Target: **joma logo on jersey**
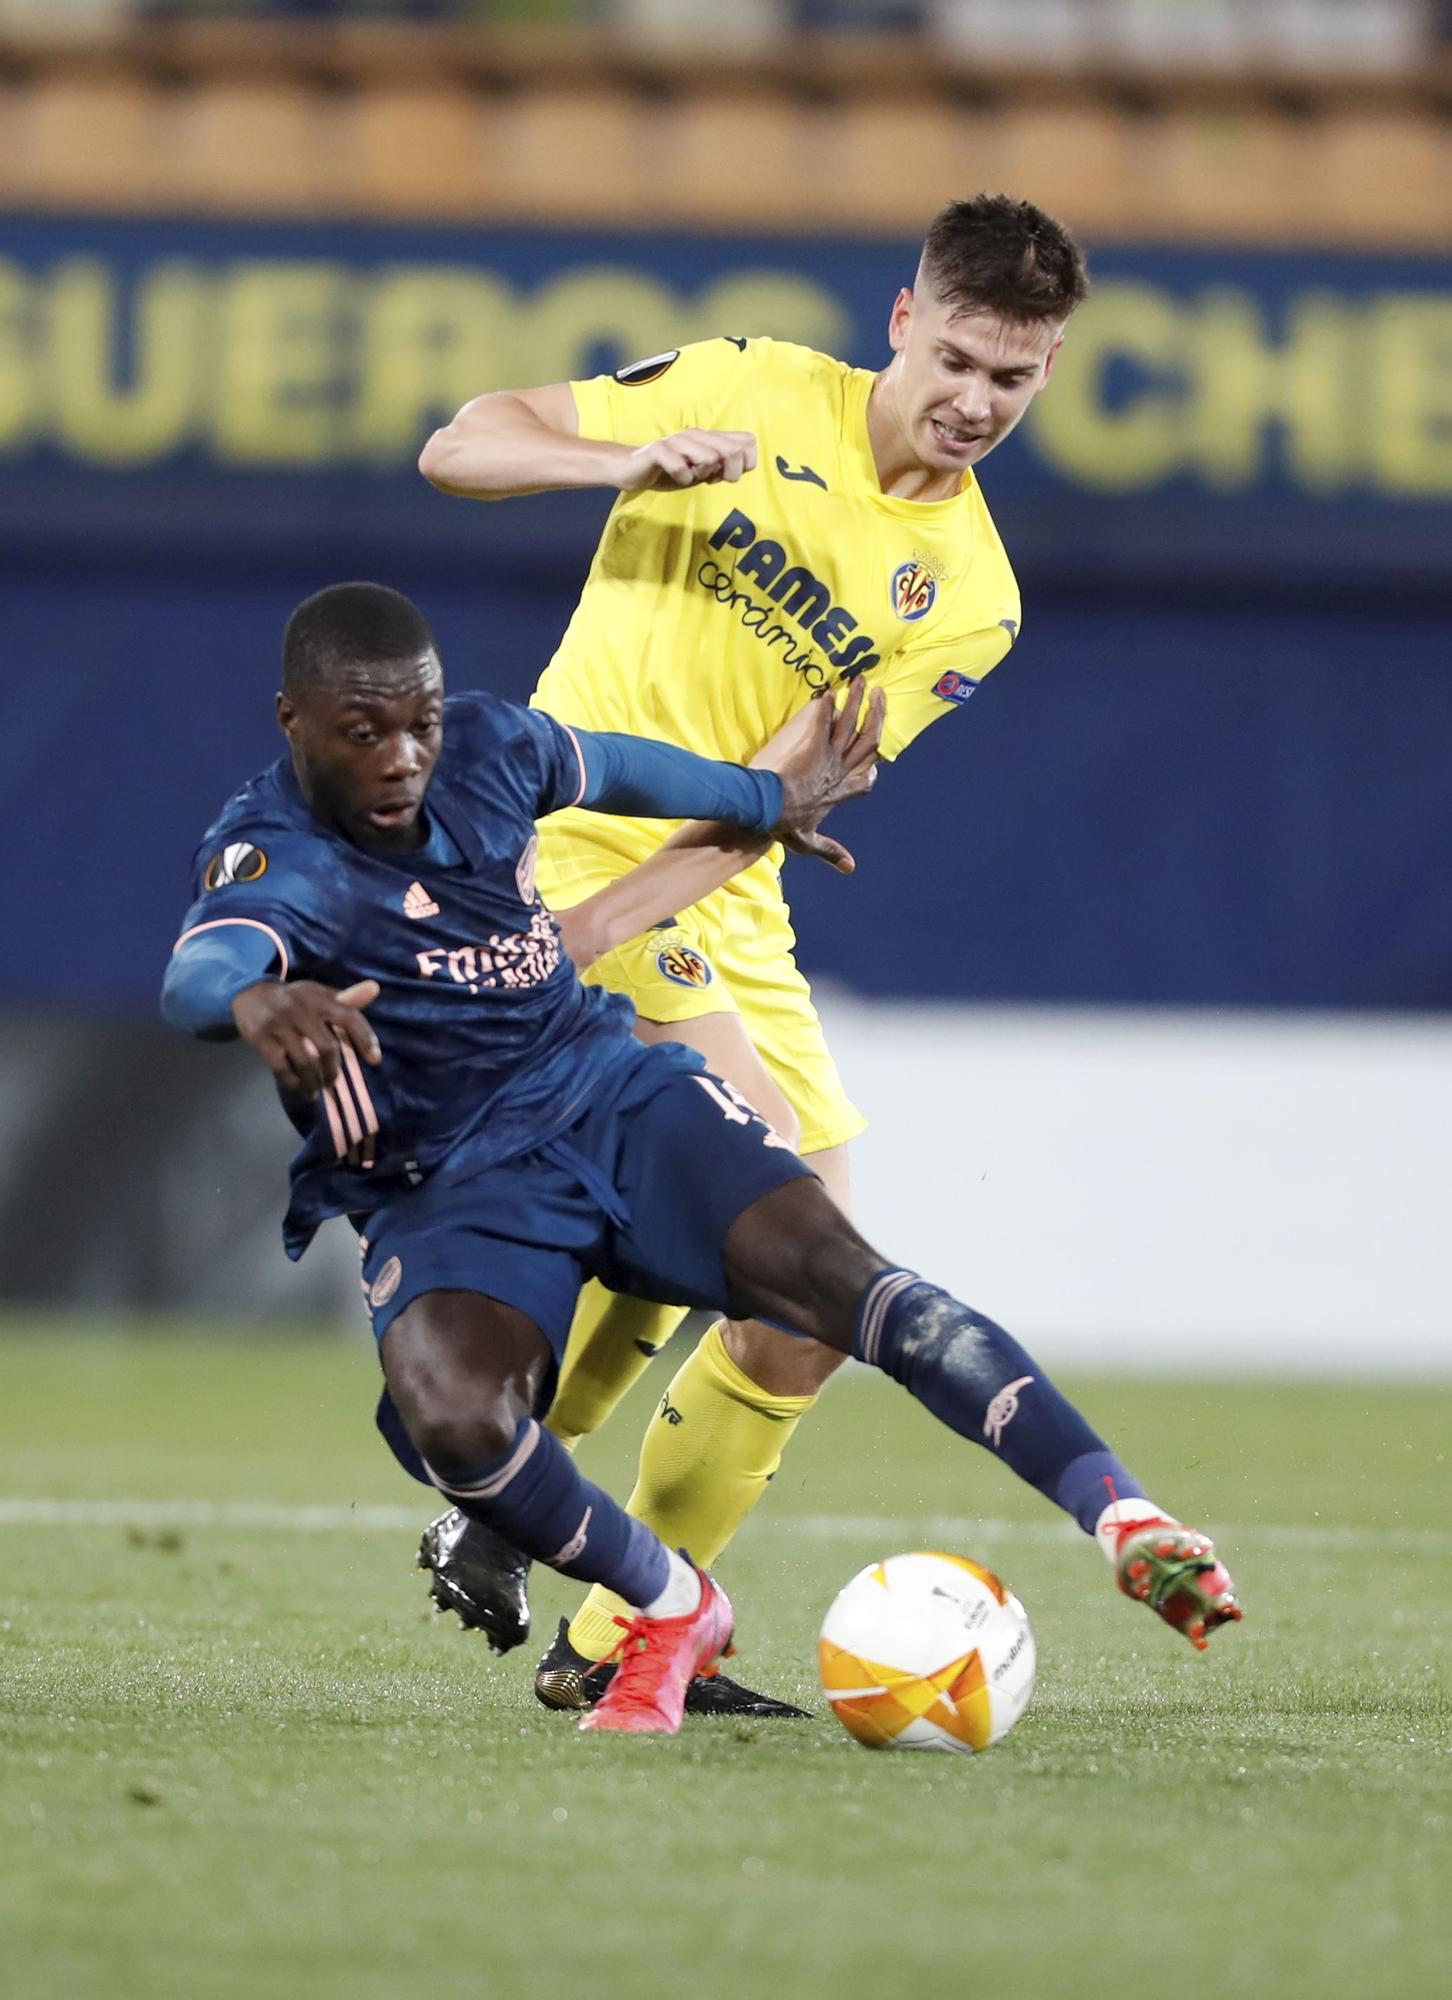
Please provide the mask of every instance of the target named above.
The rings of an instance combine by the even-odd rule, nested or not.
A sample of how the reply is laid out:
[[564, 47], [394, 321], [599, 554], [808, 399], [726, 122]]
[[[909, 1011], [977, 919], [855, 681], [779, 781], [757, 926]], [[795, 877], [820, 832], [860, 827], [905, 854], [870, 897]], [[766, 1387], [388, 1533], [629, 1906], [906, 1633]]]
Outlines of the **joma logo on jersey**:
[[[705, 586], [724, 603], [744, 602], [743, 621], [769, 643], [793, 638], [788, 629], [779, 623], [768, 626], [776, 606], [819, 646], [839, 679], [850, 678], [877, 664], [881, 656], [874, 638], [858, 630], [860, 620], [846, 608], [833, 602], [830, 588], [807, 566], [793, 562], [785, 545], [769, 537], [758, 536], [756, 524], [740, 510], [733, 509], [708, 539], [711, 549], [739, 551], [732, 576], [711, 565], [716, 579]], [[735, 587], [735, 580], [749, 577], [762, 593], [760, 598]], [[803, 659], [790, 662], [812, 680]], [[815, 684], [826, 685], [819, 667]], [[697, 578], [705, 581], [705, 564]]]

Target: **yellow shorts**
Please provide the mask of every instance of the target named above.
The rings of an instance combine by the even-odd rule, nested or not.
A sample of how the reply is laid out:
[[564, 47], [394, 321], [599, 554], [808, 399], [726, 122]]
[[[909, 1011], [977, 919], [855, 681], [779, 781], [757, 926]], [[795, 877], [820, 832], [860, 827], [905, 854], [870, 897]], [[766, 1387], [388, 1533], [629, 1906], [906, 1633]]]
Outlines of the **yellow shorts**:
[[[843, 1143], [864, 1130], [866, 1121], [847, 1096], [811, 999], [810, 986], [794, 962], [795, 939], [775, 869], [764, 860], [671, 922], [652, 929], [600, 958], [583, 977], [629, 998], [641, 1017], [666, 1024], [716, 1013], [737, 1013], [767, 1068], [800, 1121], [800, 1151], [811, 1154]], [[536, 883], [547, 906], [573, 907], [623, 873], [630, 863], [609, 849], [548, 828], [542, 830]]]

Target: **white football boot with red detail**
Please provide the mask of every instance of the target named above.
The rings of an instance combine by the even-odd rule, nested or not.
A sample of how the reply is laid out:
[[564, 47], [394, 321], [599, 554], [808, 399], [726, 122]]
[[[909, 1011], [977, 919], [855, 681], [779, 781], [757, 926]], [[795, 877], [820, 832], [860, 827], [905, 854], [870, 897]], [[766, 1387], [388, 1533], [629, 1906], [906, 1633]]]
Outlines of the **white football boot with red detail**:
[[1117, 1501], [1107, 1508], [1096, 1523], [1095, 1536], [1114, 1566], [1119, 1590], [1145, 1604], [1168, 1624], [1185, 1635], [1198, 1650], [1206, 1649], [1210, 1632], [1223, 1623], [1240, 1621], [1243, 1615], [1229, 1573], [1218, 1559], [1211, 1538], [1153, 1510], [1142, 1499]]
[[730, 1651], [734, 1615], [726, 1594], [712, 1578], [699, 1570], [701, 1598], [693, 1612], [679, 1617], [618, 1619], [624, 1634], [612, 1658], [618, 1660], [617, 1670], [596, 1706], [580, 1719], [580, 1730], [675, 1734], [680, 1730], [688, 1688], [693, 1678], [713, 1672], [716, 1661]]

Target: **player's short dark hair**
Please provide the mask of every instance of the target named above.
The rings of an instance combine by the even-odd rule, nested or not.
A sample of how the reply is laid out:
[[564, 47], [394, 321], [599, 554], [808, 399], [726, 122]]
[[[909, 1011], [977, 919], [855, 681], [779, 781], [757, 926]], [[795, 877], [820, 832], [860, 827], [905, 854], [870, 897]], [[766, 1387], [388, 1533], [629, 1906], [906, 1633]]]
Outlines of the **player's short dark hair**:
[[980, 193], [970, 199], [951, 203], [935, 217], [924, 243], [918, 281], [958, 311], [988, 310], [1007, 320], [1022, 323], [1066, 320], [1089, 293], [1086, 257], [1065, 226], [1034, 205], [1005, 195]]
[[327, 684], [350, 665], [416, 662], [424, 652], [438, 652], [429, 623], [410, 599], [389, 587], [369, 582], [348, 582], [327, 587], [298, 604], [288, 620], [283, 639], [282, 690], [292, 698]]

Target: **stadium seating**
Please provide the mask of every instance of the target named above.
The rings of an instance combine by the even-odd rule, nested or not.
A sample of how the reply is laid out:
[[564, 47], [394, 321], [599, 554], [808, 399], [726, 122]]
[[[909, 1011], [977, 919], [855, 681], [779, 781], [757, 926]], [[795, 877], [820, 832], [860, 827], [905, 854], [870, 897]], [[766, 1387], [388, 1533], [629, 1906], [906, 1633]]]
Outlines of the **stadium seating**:
[[658, 223], [914, 231], [929, 195], [946, 186], [1033, 186], [1040, 199], [1095, 235], [1435, 247], [1452, 231], [1452, 70], [1446, 55], [1375, 76], [1100, 61], [1077, 70], [944, 49], [927, 64], [917, 40], [826, 36], [726, 53], [592, 39], [566, 31], [469, 31], [446, 25], [214, 21], [127, 26], [90, 37], [0, 36], [0, 204], [42, 209], [408, 216], [573, 223]]

